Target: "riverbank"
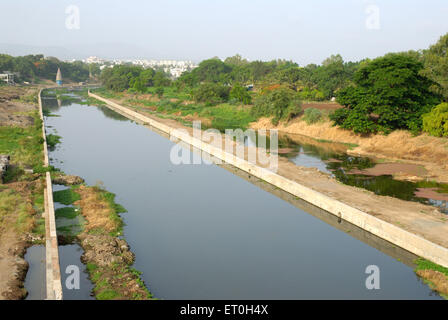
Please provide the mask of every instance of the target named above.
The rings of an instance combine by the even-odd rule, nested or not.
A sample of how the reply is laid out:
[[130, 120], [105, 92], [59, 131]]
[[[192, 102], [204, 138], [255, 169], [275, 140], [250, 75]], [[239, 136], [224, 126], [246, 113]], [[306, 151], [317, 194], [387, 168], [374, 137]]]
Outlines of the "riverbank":
[[115, 195], [106, 191], [100, 186], [88, 186], [84, 184], [75, 184], [83, 181], [80, 177], [59, 175], [52, 179], [69, 188], [55, 192], [55, 201], [65, 206], [56, 210], [56, 222], [60, 224], [58, 228], [58, 241], [61, 245], [74, 244], [79, 244], [84, 251], [80, 259], [86, 266], [89, 277], [94, 286], [92, 293], [97, 300], [150, 300], [152, 296], [141, 279], [140, 272], [132, 268], [135, 258], [122, 234], [123, 221], [119, 214], [127, 211], [114, 201]]
[[[401, 167], [399, 165], [393, 172], [399, 179], [415, 181], [424, 180], [429, 180], [444, 183], [448, 183], [448, 164], [446, 160], [448, 157], [448, 139], [433, 137], [423, 134], [416, 136], [412, 136], [410, 132], [401, 130], [395, 131], [388, 135], [382, 135], [362, 136], [341, 128], [332, 126], [332, 122], [324, 121], [313, 124], [308, 124], [300, 119], [295, 119], [287, 123], [281, 123], [275, 127], [269, 118], [262, 118], [251, 124], [251, 128], [256, 130], [263, 129], [275, 129], [285, 133], [296, 134], [329, 141], [348, 144], [353, 147], [347, 149], [347, 153], [356, 156], [362, 156], [371, 158], [382, 163], [392, 163], [407, 164], [411, 165], [415, 168], [422, 168], [421, 172], [414, 170], [408, 170], [405, 165]], [[390, 174], [390, 172], [386, 172], [383, 174]]]
[[[278, 175], [296, 183], [312, 191], [311, 194], [318, 195], [324, 195], [326, 200], [319, 201], [321, 207], [337, 215], [337, 211], [333, 212], [337, 204], [343, 204], [343, 208], [339, 212], [339, 217], [345, 219], [404, 248], [419, 255], [446, 265], [446, 258], [440, 259], [428, 255], [431, 246], [436, 250], [441, 250], [445, 256], [448, 243], [445, 235], [448, 230], [447, 217], [433, 207], [412, 202], [404, 201], [389, 197], [379, 196], [365, 190], [340, 184], [329, 176], [312, 169], [297, 166], [284, 159], [279, 159], [279, 166]], [[191, 128], [186, 127], [175, 121], [168, 119], [160, 119], [137, 108], [130, 110], [119, 106], [111, 102], [112, 108], [129, 114], [138, 113], [130, 119], [139, 118], [145, 123], [151, 124], [157, 121], [164, 128], [170, 131], [174, 128], [183, 128], [191, 133]], [[429, 244], [428, 248], [422, 250], [418, 249], [419, 242]], [[303, 198], [312, 202], [307, 190], [302, 192]], [[141, 118], [137, 114], [146, 116]], [[271, 178], [265, 177], [268, 182]]]
[[0, 88], [0, 154], [10, 155], [10, 163], [0, 187], [0, 299], [23, 299], [28, 294], [24, 288], [24, 282], [28, 268], [28, 263], [23, 259], [27, 248], [35, 244], [43, 244], [45, 240], [44, 201], [44, 171], [42, 166], [43, 158], [42, 123], [39, 116], [37, 101], [38, 87], [14, 87], [6, 86]]

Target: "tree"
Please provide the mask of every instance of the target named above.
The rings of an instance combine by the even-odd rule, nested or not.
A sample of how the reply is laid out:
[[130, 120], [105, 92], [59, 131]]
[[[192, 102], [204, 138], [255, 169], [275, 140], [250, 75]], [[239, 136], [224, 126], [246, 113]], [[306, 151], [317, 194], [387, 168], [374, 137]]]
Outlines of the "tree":
[[210, 82], [202, 84], [193, 91], [193, 97], [195, 101], [199, 102], [203, 102], [211, 105], [220, 103], [228, 100], [229, 95], [230, 87], [220, 84]]
[[144, 83], [143, 82], [139, 76], [138, 79], [137, 77], [133, 83], [133, 84], [132, 88], [138, 92], [142, 93], [146, 91], [146, 87]]
[[225, 59], [224, 63], [231, 66], [243, 66], [248, 64], [249, 63], [245, 58], [244, 60], [240, 54], [236, 54], [235, 56], [229, 57]]
[[160, 87], [169, 86], [171, 83], [171, 81], [163, 71], [157, 71], [154, 75], [152, 81], [153, 79], [153, 85], [156, 87]]
[[444, 100], [448, 102], [448, 33], [441, 37], [437, 43], [431, 46], [428, 50], [424, 51], [423, 55], [423, 59], [425, 68], [422, 70], [422, 74], [431, 79], [436, 83], [431, 86], [431, 90], [437, 93], [442, 95]]
[[222, 82], [224, 76], [232, 71], [232, 68], [220, 60], [218, 59], [208, 59], [210, 60], [205, 60], [200, 63], [198, 67], [193, 70], [192, 73], [194, 77], [197, 84], [201, 82], [212, 82], [216, 83], [218, 82]]
[[230, 91], [230, 99], [233, 99], [240, 102], [244, 104], [250, 104], [252, 99], [246, 88], [242, 86], [238, 83], [236, 83], [232, 88]]
[[273, 90], [269, 90], [260, 94], [257, 98], [251, 112], [255, 116], [273, 117], [272, 121], [275, 126], [280, 120], [290, 121], [294, 117], [301, 113], [302, 110], [300, 101], [296, 92], [290, 88], [284, 87], [280, 87]]
[[164, 91], [164, 87], [157, 87], [155, 90], [155, 92], [159, 98], [163, 97]]
[[387, 132], [396, 129], [407, 129], [417, 132], [421, 129], [422, 123], [421, 115], [429, 111], [440, 102], [440, 98], [428, 89], [434, 84], [431, 80], [420, 74], [423, 67], [422, 63], [412, 56], [400, 54], [388, 54], [363, 65], [354, 75], [355, 86], [348, 87], [339, 91], [337, 101], [346, 108], [336, 110], [330, 117], [334, 122], [344, 128], [353, 130], [358, 133], [368, 133], [380, 131]]
[[430, 113], [423, 115], [423, 131], [427, 132], [431, 135], [439, 137], [448, 137], [448, 103], [442, 103], [434, 108]]

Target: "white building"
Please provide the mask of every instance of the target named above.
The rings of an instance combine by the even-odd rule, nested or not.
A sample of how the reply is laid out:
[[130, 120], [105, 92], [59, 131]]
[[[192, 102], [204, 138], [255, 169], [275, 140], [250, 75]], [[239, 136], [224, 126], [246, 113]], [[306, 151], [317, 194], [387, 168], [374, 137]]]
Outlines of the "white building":
[[14, 84], [14, 78], [15, 74], [8, 71], [4, 71], [4, 72], [0, 74], [0, 81], [6, 82], [8, 84]]

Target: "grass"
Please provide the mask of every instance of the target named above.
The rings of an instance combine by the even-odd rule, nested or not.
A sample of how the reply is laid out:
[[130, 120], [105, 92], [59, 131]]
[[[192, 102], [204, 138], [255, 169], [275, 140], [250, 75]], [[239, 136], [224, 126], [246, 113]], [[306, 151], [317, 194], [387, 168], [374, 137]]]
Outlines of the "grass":
[[[24, 201], [22, 195], [15, 191], [10, 189], [5, 189], [0, 192], [0, 223], [3, 228], [14, 228], [18, 234], [30, 231], [33, 227], [34, 223], [32, 215], [30, 213], [30, 209]], [[13, 217], [14, 214], [15, 216], [13, 220], [7, 219], [8, 215], [9, 216]]]
[[97, 186], [95, 188], [99, 195], [99, 198], [107, 203], [110, 209], [109, 218], [115, 226], [114, 230], [110, 232], [110, 235], [115, 236], [122, 234], [124, 224], [122, 219], [119, 214], [127, 212], [125, 208], [119, 204], [116, 203], [115, 200], [116, 195], [101, 188]]
[[[249, 123], [255, 121], [255, 117], [251, 115], [249, 106], [236, 105], [225, 103], [212, 106], [202, 103], [191, 103], [189, 94], [185, 92], [177, 92], [174, 88], [166, 87], [162, 100], [152, 99], [148, 99], [148, 97], [140, 94], [128, 95], [124, 93], [116, 93], [105, 89], [95, 90], [96, 93], [106, 98], [119, 100], [124, 99], [127, 106], [143, 111], [149, 112], [161, 118], [167, 118], [190, 124], [194, 120], [202, 120], [202, 127], [206, 129], [209, 128], [214, 128], [223, 132], [227, 129], [235, 129], [239, 128], [244, 130], [249, 127]], [[154, 94], [155, 88], [148, 88], [147, 93]]]
[[59, 144], [61, 141], [61, 137], [57, 135], [51, 134], [50, 134], [46, 136], [47, 144], [50, 150], [54, 149], [58, 143]]
[[28, 167], [31, 168], [41, 166], [43, 161], [43, 149], [42, 126], [42, 122], [37, 111], [33, 111], [28, 114], [34, 118], [34, 125], [25, 128], [12, 126], [0, 126], [0, 154], [9, 154], [11, 157], [11, 163], [15, 165], [20, 169]]
[[417, 266], [415, 270], [416, 274], [423, 279], [424, 282], [428, 284], [431, 288], [439, 293], [443, 298], [448, 300], [448, 268], [444, 267], [422, 258], [418, 258], [415, 262]]
[[71, 188], [59, 191], [54, 192], [53, 194], [54, 202], [58, 202], [65, 205], [69, 205], [81, 199], [80, 195], [76, 192], [75, 191], [75, 187], [71, 187]]
[[448, 268], [441, 266], [430, 261], [422, 258], [418, 258], [415, 262], [417, 266], [415, 270], [417, 271], [420, 270], [432, 270], [437, 271], [444, 274], [444, 275], [448, 277]]
[[56, 210], [55, 209], [55, 214], [56, 218], [60, 218], [73, 219], [77, 217], [78, 215], [78, 213], [77, 208], [71, 207], [64, 207]]

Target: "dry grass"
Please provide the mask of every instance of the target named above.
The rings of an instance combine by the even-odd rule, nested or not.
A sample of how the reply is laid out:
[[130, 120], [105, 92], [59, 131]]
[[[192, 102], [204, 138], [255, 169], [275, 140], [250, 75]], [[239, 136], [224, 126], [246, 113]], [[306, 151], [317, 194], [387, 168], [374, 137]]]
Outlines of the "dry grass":
[[111, 219], [111, 209], [107, 201], [101, 198], [99, 191], [92, 187], [81, 186], [76, 190], [80, 195], [82, 199], [74, 203], [82, 208], [82, 214], [87, 221], [85, 228], [86, 232], [93, 230], [103, 230], [107, 232], [114, 232], [117, 228], [117, 223]]
[[442, 166], [442, 168], [448, 170], [448, 139], [433, 137], [423, 134], [413, 137], [408, 131], [398, 130], [388, 135], [383, 135], [361, 136], [350, 131], [335, 127], [328, 121], [309, 125], [299, 119], [297, 119], [286, 124], [282, 123], [275, 127], [268, 118], [262, 118], [250, 126], [255, 129], [277, 129], [284, 132], [289, 133], [305, 135], [317, 139], [322, 139], [360, 145], [353, 152], [366, 155], [370, 154], [391, 159], [401, 159], [436, 163]]
[[419, 276], [427, 281], [430, 285], [433, 290], [435, 290], [445, 296], [448, 296], [448, 277], [442, 273], [438, 271], [432, 270], [417, 270], [416, 272], [418, 276]]

